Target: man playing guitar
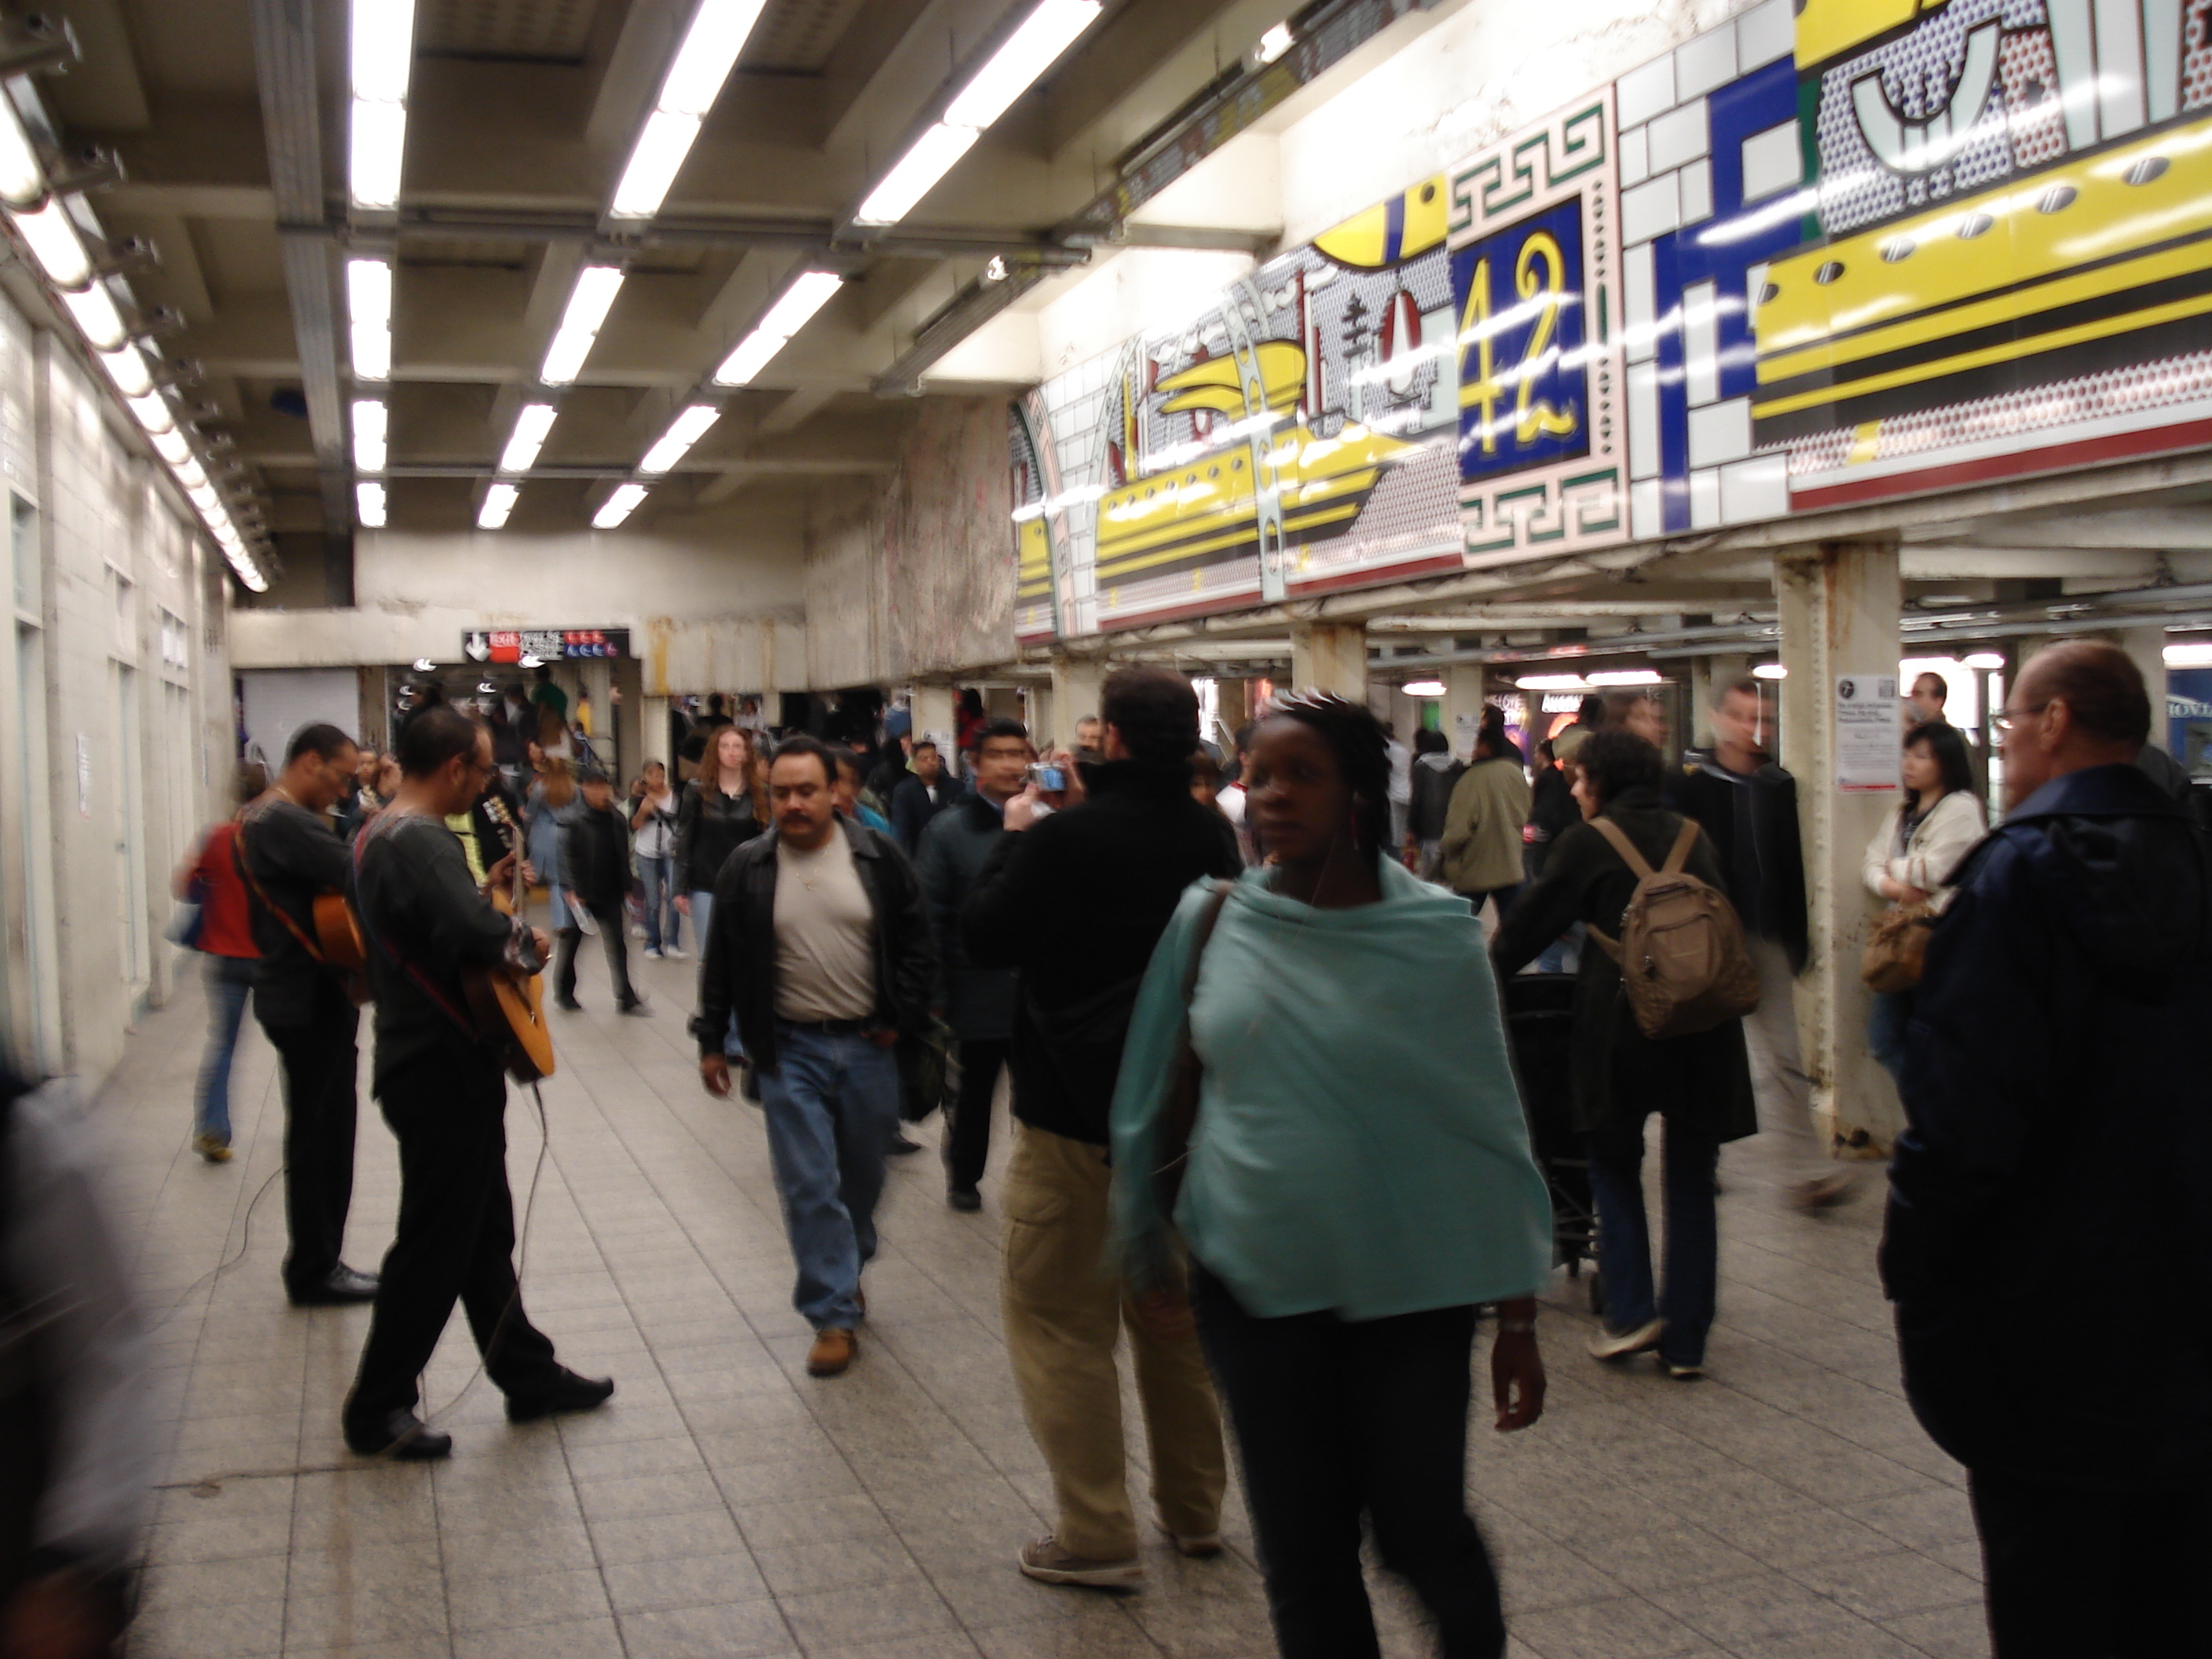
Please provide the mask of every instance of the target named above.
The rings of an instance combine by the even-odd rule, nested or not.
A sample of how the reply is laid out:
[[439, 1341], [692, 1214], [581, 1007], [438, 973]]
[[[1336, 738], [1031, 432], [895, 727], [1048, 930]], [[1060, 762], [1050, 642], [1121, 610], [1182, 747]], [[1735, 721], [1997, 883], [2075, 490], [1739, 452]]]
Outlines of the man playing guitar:
[[357, 1009], [318, 939], [314, 907], [319, 896], [343, 888], [348, 874], [347, 850], [327, 817], [358, 761], [355, 741], [332, 725], [311, 723], [290, 738], [283, 770], [271, 787], [243, 811], [234, 843], [249, 897], [251, 927], [259, 955], [254, 971], [254, 1012], [281, 1057], [286, 1122], [284, 1145], [286, 1206], [289, 1243], [282, 1273], [295, 1306], [366, 1302], [375, 1292], [376, 1280], [344, 1265], [340, 1257], [353, 1187], [357, 1108]]
[[396, 1236], [386, 1257], [356, 1382], [343, 1411], [343, 1437], [355, 1452], [416, 1461], [447, 1455], [452, 1437], [420, 1422], [418, 1382], [458, 1300], [463, 1306], [489, 1378], [507, 1395], [507, 1415], [514, 1422], [597, 1407], [613, 1393], [612, 1380], [583, 1378], [556, 1363], [552, 1342], [526, 1316], [513, 1259], [517, 1239], [506, 1163], [506, 1079], [498, 1044], [471, 1013], [465, 977], [473, 972], [539, 973], [548, 950], [547, 935], [497, 910], [486, 895], [511, 872], [512, 853], [476, 884], [447, 817], [469, 811], [495, 767], [489, 731], [442, 704], [415, 714], [397, 738], [402, 781], [391, 804], [363, 829], [353, 852], [356, 902], [368, 946], [368, 972], [376, 1001], [374, 1093], [398, 1142], [402, 1186]]

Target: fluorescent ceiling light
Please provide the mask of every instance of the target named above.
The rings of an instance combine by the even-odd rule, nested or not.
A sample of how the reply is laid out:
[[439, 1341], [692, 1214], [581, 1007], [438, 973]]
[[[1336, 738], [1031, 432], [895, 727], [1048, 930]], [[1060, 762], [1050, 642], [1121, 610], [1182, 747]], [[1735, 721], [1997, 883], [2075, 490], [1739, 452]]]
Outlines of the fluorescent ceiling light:
[[210, 485], [203, 484], [196, 487], [186, 487], [185, 492], [189, 499], [204, 513], [212, 515], [221, 514], [222, 506], [222, 499]]
[[347, 262], [347, 283], [349, 318], [355, 327], [368, 325], [382, 327], [389, 325], [392, 289], [392, 267], [382, 259], [353, 258]]
[[634, 483], [625, 483], [617, 487], [594, 516], [592, 521], [594, 527], [607, 530], [619, 526], [645, 498], [647, 492], [645, 485]]
[[94, 283], [83, 289], [64, 293], [62, 299], [82, 331], [95, 348], [103, 352], [118, 350], [128, 343], [129, 334], [104, 283]]
[[570, 331], [558, 331], [550, 344], [540, 371], [540, 380], [547, 386], [563, 386], [574, 381], [594, 342], [594, 336]]
[[181, 434], [172, 428], [152, 435], [153, 447], [164, 460], [173, 465], [180, 466], [191, 457], [192, 453], [187, 441]]
[[1590, 672], [1585, 677], [1591, 685], [1601, 688], [1647, 686], [1663, 684], [1663, 677], [1656, 670], [1607, 671]]
[[1405, 696], [1418, 699], [1435, 699], [1445, 696], [1447, 689], [1442, 679], [1431, 679], [1407, 683], [1401, 689]]
[[411, 67], [415, 0], [352, 0], [350, 38], [351, 90], [355, 99], [398, 104], [406, 99]]
[[1580, 674], [1538, 674], [1517, 678], [1516, 684], [1522, 690], [1550, 691], [1584, 691], [1589, 689], [1589, 683]]
[[359, 399], [352, 404], [355, 465], [358, 471], [374, 474], [383, 472], [386, 459], [387, 412], [386, 404], [378, 399]]
[[1786, 678], [1788, 672], [1785, 666], [1774, 663], [1754, 665], [1751, 671], [1752, 675], [1762, 680], [1778, 681]]
[[713, 378], [717, 384], [745, 385], [779, 353], [784, 345], [835, 295], [843, 280], [835, 273], [811, 270], [803, 272], [718, 368]]
[[112, 380], [126, 397], [145, 396], [154, 389], [149, 368], [143, 354], [135, 344], [126, 342], [118, 348], [99, 352], [100, 362]]
[[2170, 668], [2190, 668], [2212, 666], [2212, 643], [2184, 643], [2163, 647], [2163, 659], [2165, 665]]
[[391, 337], [387, 329], [373, 325], [355, 324], [351, 331], [351, 363], [355, 376], [361, 380], [388, 380], [391, 367]]
[[380, 528], [386, 524], [386, 487], [381, 482], [364, 480], [356, 483], [357, 519], [362, 527]]
[[406, 128], [406, 109], [399, 103], [356, 100], [351, 107], [349, 161], [349, 186], [354, 203], [368, 208], [389, 208], [396, 205], [399, 191]]
[[788, 343], [786, 337], [774, 337], [755, 331], [740, 342], [712, 377], [717, 384], [727, 386], [747, 385]]
[[188, 489], [205, 486], [209, 482], [207, 474], [198, 460], [187, 453], [185, 459], [175, 465], [173, 470], [179, 481]]
[[1984, 671], [1999, 671], [2005, 666], [2005, 659], [2000, 653], [1987, 652], [1969, 653], [1962, 659], [1962, 665], [1967, 668]]
[[979, 131], [989, 126], [1055, 62], [1067, 46], [1097, 19], [1103, 9], [1101, 0], [1044, 0], [965, 86], [945, 112], [945, 122]]
[[43, 168], [21, 119], [11, 103], [0, 98], [0, 200], [17, 208], [36, 201], [46, 188]]
[[519, 487], [510, 483], [494, 483], [488, 489], [477, 516], [477, 527], [485, 530], [499, 530], [506, 523], [519, 495]]
[[92, 273], [90, 260], [78, 231], [58, 198], [52, 198], [33, 211], [11, 213], [12, 222], [49, 279], [58, 288], [70, 290], [89, 282]]
[[1270, 27], [1261, 35], [1255, 54], [1260, 64], [1272, 64], [1285, 53], [1295, 42], [1287, 21]]
[[702, 117], [711, 109], [764, 6], [764, 0], [702, 0], [660, 90], [658, 108]]
[[976, 129], [940, 122], [925, 131], [866, 198], [854, 215], [855, 222], [866, 225], [887, 225], [897, 222], [947, 173], [981, 136]]
[[650, 217], [659, 210], [697, 136], [702, 121], [700, 116], [657, 109], [648, 116], [613, 197], [610, 213], [618, 217]]
[[167, 400], [158, 392], [126, 399], [126, 405], [144, 430], [156, 437], [174, 431], [174, 420]]
[[640, 463], [639, 471], [652, 474], [664, 474], [672, 469], [695, 442], [719, 419], [720, 409], [708, 404], [693, 404], [678, 414], [663, 436], [651, 448]]
[[518, 414], [513, 431], [499, 462], [498, 471], [507, 473], [526, 473], [531, 469], [555, 420], [556, 410], [551, 404], [534, 403], [525, 405]]
[[597, 333], [623, 282], [623, 273], [620, 266], [599, 264], [580, 268], [560, 325], [562, 331], [575, 330], [589, 334]]

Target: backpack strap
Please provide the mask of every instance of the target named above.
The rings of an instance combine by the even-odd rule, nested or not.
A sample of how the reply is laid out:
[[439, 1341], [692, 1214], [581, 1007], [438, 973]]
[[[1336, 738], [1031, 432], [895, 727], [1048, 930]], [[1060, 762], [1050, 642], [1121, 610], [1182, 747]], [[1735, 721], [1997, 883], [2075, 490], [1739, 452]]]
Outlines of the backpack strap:
[[[1601, 815], [1589, 821], [1593, 828], [1604, 836], [1620, 854], [1639, 882], [1650, 878], [1656, 872], [1620, 827], [1609, 818]], [[1696, 827], [1692, 824], [1686, 826], [1693, 837]], [[1669, 870], [1676, 868], [1670, 855]], [[1684, 850], [1678, 845], [1677, 853]]]
[[1700, 832], [1698, 824], [1694, 820], [1686, 819], [1680, 833], [1662, 868], [1662, 873], [1671, 875], [1682, 872]]

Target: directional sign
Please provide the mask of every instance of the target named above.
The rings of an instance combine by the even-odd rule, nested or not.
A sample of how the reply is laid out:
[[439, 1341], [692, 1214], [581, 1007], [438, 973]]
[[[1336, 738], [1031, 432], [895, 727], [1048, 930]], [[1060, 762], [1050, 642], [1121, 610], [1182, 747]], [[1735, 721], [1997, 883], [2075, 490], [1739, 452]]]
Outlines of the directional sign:
[[463, 648], [467, 659], [478, 663], [519, 664], [527, 658], [546, 662], [561, 659], [624, 658], [630, 654], [629, 629], [610, 629], [488, 630], [466, 632]]

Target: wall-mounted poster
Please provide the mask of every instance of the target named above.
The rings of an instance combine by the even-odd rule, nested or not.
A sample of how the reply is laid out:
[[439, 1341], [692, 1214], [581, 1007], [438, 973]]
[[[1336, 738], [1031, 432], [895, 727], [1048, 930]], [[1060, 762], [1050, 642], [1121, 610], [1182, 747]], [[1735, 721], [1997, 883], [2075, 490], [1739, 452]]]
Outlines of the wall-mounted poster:
[[1015, 409], [1013, 440], [1018, 634], [1024, 641], [1195, 615], [1384, 579], [1460, 568], [1455, 451], [1458, 419], [1452, 368], [1455, 313], [1447, 257], [1444, 179], [1437, 176], [1255, 270], [1181, 326], [1145, 337], [1048, 381]]
[[1466, 563], [1480, 566], [1620, 541], [1627, 538], [1620, 253], [1610, 88], [1480, 153], [1451, 171], [1451, 271], [1457, 316], [1458, 460]]

